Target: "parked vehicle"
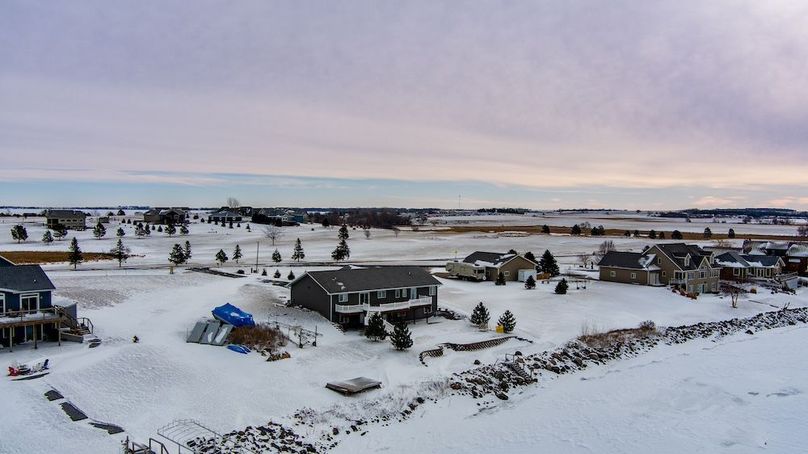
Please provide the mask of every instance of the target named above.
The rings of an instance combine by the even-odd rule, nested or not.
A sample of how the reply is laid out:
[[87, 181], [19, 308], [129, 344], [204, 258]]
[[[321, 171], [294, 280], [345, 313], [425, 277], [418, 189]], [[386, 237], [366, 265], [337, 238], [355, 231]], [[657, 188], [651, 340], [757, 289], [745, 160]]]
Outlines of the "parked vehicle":
[[486, 280], [485, 267], [463, 262], [448, 262], [446, 265], [446, 271], [453, 277], [461, 279], [476, 281], [482, 281]]

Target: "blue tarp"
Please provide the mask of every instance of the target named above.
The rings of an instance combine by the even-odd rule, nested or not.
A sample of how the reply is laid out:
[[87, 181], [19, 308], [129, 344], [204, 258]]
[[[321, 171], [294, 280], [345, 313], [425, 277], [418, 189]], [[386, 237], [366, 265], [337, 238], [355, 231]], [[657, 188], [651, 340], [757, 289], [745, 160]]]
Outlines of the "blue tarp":
[[255, 326], [255, 323], [251, 314], [243, 311], [237, 307], [227, 303], [223, 305], [215, 308], [212, 311], [213, 316], [221, 321], [232, 325], [236, 327], [247, 326]]

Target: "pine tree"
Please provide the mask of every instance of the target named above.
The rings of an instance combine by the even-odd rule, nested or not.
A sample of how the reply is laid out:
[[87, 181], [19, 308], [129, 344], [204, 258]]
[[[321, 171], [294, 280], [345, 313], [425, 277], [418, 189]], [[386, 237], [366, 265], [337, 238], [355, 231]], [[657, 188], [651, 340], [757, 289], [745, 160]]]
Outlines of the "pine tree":
[[169, 256], [168, 260], [176, 266], [185, 263], [186, 259], [185, 252], [180, 244], [174, 244]]
[[98, 222], [94, 228], [93, 231], [93, 235], [95, 238], [100, 240], [102, 238], [106, 235], [106, 229], [101, 222]]
[[562, 279], [557, 285], [555, 289], [555, 293], [558, 294], [562, 295], [567, 293], [568, 286], [567, 282], [565, 278], [562, 278]]
[[170, 236], [173, 236], [175, 233], [176, 235], [176, 226], [175, 228], [174, 224], [168, 224], [165, 229], [165, 233]]
[[735, 232], [733, 228], [730, 228], [728, 231], [728, 238], [732, 239], [736, 238], [736, 236]]
[[655, 230], [651, 229], [648, 235], [649, 239], [655, 239], [657, 238], [657, 234]]
[[261, 275], [263, 276], [267, 276], [268, 275], [267, 272], [266, 268], [263, 268], [262, 271]]
[[76, 269], [77, 265], [83, 261], [83, 255], [78, 243], [77, 239], [74, 237], [71, 242], [69, 249], [68, 259], [70, 264]]
[[675, 240], [681, 240], [683, 237], [682, 233], [680, 231], [676, 230], [674, 230], [671, 235], [671, 238]]
[[510, 333], [515, 329], [516, 323], [515, 317], [513, 315], [509, 310], [506, 310], [498, 320], [498, 324], [503, 327], [504, 333]]
[[192, 256], [191, 246], [190, 242], [186, 240], [185, 242], [184, 249], [184, 254], [186, 261], [187, 262]]
[[137, 224], [135, 228], [135, 235], [139, 237], [142, 237], [148, 234], [148, 230], [144, 228], [141, 224]]
[[711, 238], [712, 234], [711, 230], [708, 226], [704, 229], [703, 236], [706, 240], [707, 239]]
[[384, 340], [388, 334], [385, 329], [383, 319], [380, 312], [375, 312], [369, 317], [367, 326], [365, 327], [364, 334], [366, 337], [374, 341]]
[[541, 231], [542, 233], [546, 234], [550, 234], [550, 230], [549, 226], [545, 224], [545, 225], [542, 226]]
[[481, 301], [474, 309], [470, 318], [470, 321], [472, 324], [482, 328], [487, 325], [490, 319], [490, 315], [485, 305]]
[[220, 249], [216, 254], [215, 258], [217, 262], [218, 262], [220, 266], [224, 264], [224, 263], [228, 261], [228, 257], [226, 253], [222, 250]]
[[531, 251], [527, 251], [524, 255], [525, 258], [535, 263], [536, 263], [536, 259], [534, 255]]
[[67, 236], [67, 231], [66, 227], [57, 224], [53, 229], [53, 235], [56, 240], [60, 240]]
[[180, 227], [180, 234], [183, 235], [187, 235], [189, 234], [189, 230], [187, 226], [188, 225], [182, 224]]
[[332, 253], [332, 259], [339, 261], [344, 260], [350, 257], [350, 251], [348, 245], [344, 239], [339, 241], [338, 245]]
[[27, 240], [28, 235], [26, 228], [23, 225], [19, 224], [12, 227], [11, 231], [11, 235], [13, 239], [17, 241], [18, 244]]
[[156, 230], [156, 225], [151, 225], [151, 230], [154, 231]]
[[405, 350], [411, 347], [413, 343], [410, 332], [406, 325], [403, 321], [400, 321], [394, 325], [394, 329], [390, 336], [391, 342], [395, 349], [401, 351]]
[[54, 240], [50, 230], [46, 230], [43, 234], [42, 238], [42, 242], [46, 244], [51, 244]]
[[560, 270], [556, 260], [549, 250], [546, 250], [542, 256], [539, 263], [539, 267], [543, 273], [547, 273], [551, 276], [556, 276], [560, 274]]
[[295, 279], [295, 275], [291, 269], [288, 275], [287, 274], [287, 279], [291, 281]]
[[240, 246], [237, 244], [235, 247], [232, 257], [233, 260], [238, 264], [240, 259], [243, 257]]
[[125, 236], [125, 232], [123, 228], [121, 227], [119, 227], [116, 232], [116, 236], [119, 238]]
[[232, 229], [233, 229], [233, 222], [231, 219], [229, 222], [229, 228]]
[[162, 226], [158, 226], [157, 228], [157, 232], [158, 232], [162, 233], [163, 231], [163, 230]]
[[515, 249], [511, 249], [506, 253], [512, 255], [517, 255], [518, 253]]
[[535, 289], [536, 285], [536, 281], [532, 275], [529, 275], [525, 281], [525, 289]]
[[275, 274], [274, 272], [273, 277], [277, 279], [281, 277], [281, 275], [280, 271], [276, 269]]
[[635, 229], [633, 233], [633, 236], [636, 237], [640, 237], [640, 233], [639, 231]]
[[495, 285], [499, 286], [503, 286], [506, 285], [506, 281], [505, 278], [504, 273], [500, 271], [497, 276], [497, 278], [495, 282]]
[[130, 254], [130, 249], [124, 246], [121, 238], [118, 238], [117, 242], [115, 247], [110, 250], [110, 253], [115, 260], [119, 262], [119, 267], [121, 267], [123, 262], [124, 262], [129, 258]]
[[305, 258], [305, 254], [301, 244], [301, 242], [299, 238], [297, 238], [291, 258], [294, 260], [299, 262], [300, 260]]
[[272, 255], [272, 258], [273, 262], [278, 263], [279, 263], [283, 260], [282, 259], [280, 252], [279, 253], [278, 249], [275, 249]]
[[571, 235], [575, 235], [576, 236], [581, 234], [581, 229], [578, 224], [575, 224], [571, 229]]
[[145, 225], [143, 229], [144, 233], [146, 236], [150, 236], [150, 231], [154, 229], [154, 226], [151, 226], [151, 230], [150, 227], [147, 225]]
[[629, 237], [631, 236], [631, 232], [628, 230], [626, 230], [624, 234], [625, 237]]
[[349, 238], [349, 234], [348, 229], [346, 224], [343, 224], [340, 228], [338, 232], [338, 239], [342, 241], [344, 241], [348, 239]]

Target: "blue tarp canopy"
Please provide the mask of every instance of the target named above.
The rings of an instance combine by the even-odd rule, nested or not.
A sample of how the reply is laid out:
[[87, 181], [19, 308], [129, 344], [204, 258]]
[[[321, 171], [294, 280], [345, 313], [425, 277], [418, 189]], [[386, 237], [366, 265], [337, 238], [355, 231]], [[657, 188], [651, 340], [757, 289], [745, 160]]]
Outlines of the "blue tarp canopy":
[[255, 323], [251, 314], [243, 311], [237, 307], [227, 303], [212, 310], [212, 313], [215, 318], [232, 325], [236, 327], [247, 326], [255, 326]]

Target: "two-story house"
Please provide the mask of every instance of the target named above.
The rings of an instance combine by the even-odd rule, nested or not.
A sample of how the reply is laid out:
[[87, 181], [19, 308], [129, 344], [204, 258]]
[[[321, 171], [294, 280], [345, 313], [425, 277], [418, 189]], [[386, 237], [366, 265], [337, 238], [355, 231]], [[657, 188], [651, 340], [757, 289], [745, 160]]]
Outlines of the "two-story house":
[[713, 293], [719, 290], [719, 281], [720, 267], [713, 265], [713, 256], [696, 245], [690, 245], [683, 243], [662, 243], [650, 247], [641, 253], [631, 253], [611, 251], [604, 256], [599, 263], [601, 280], [608, 281], [649, 285], [669, 285], [694, 293]]
[[720, 279], [729, 280], [742, 281], [752, 279], [772, 279], [778, 277], [782, 272], [785, 266], [785, 263], [782, 257], [771, 255], [748, 255], [740, 254], [735, 251], [727, 251], [715, 256], [715, 264], [721, 268]]
[[84, 230], [86, 227], [86, 222], [87, 214], [79, 210], [49, 209], [44, 212], [46, 220], [46, 227], [50, 229], [55, 229], [60, 226], [67, 229], [80, 230]]
[[510, 253], [505, 253], [476, 251], [463, 259], [463, 263], [484, 269], [485, 280], [495, 281], [501, 271], [506, 281], [515, 281], [519, 280], [519, 270], [526, 270], [535, 271], [537, 264], [521, 255]]
[[313, 271], [305, 273], [291, 283], [291, 303], [316, 311], [329, 320], [347, 327], [360, 327], [366, 324], [370, 314], [379, 313], [389, 322], [414, 320], [430, 317], [437, 311], [439, 281], [423, 268], [411, 266], [355, 268], [346, 267], [330, 271]]
[[[24, 342], [36, 338], [41, 340], [45, 337], [46, 323], [35, 323], [47, 319], [47, 310], [52, 307], [52, 291], [56, 288], [39, 265], [17, 265], [0, 256], [0, 346], [7, 346], [12, 339], [16, 343]], [[50, 323], [53, 324], [59, 318], [54, 316]], [[28, 318], [32, 323], [24, 323]]]

